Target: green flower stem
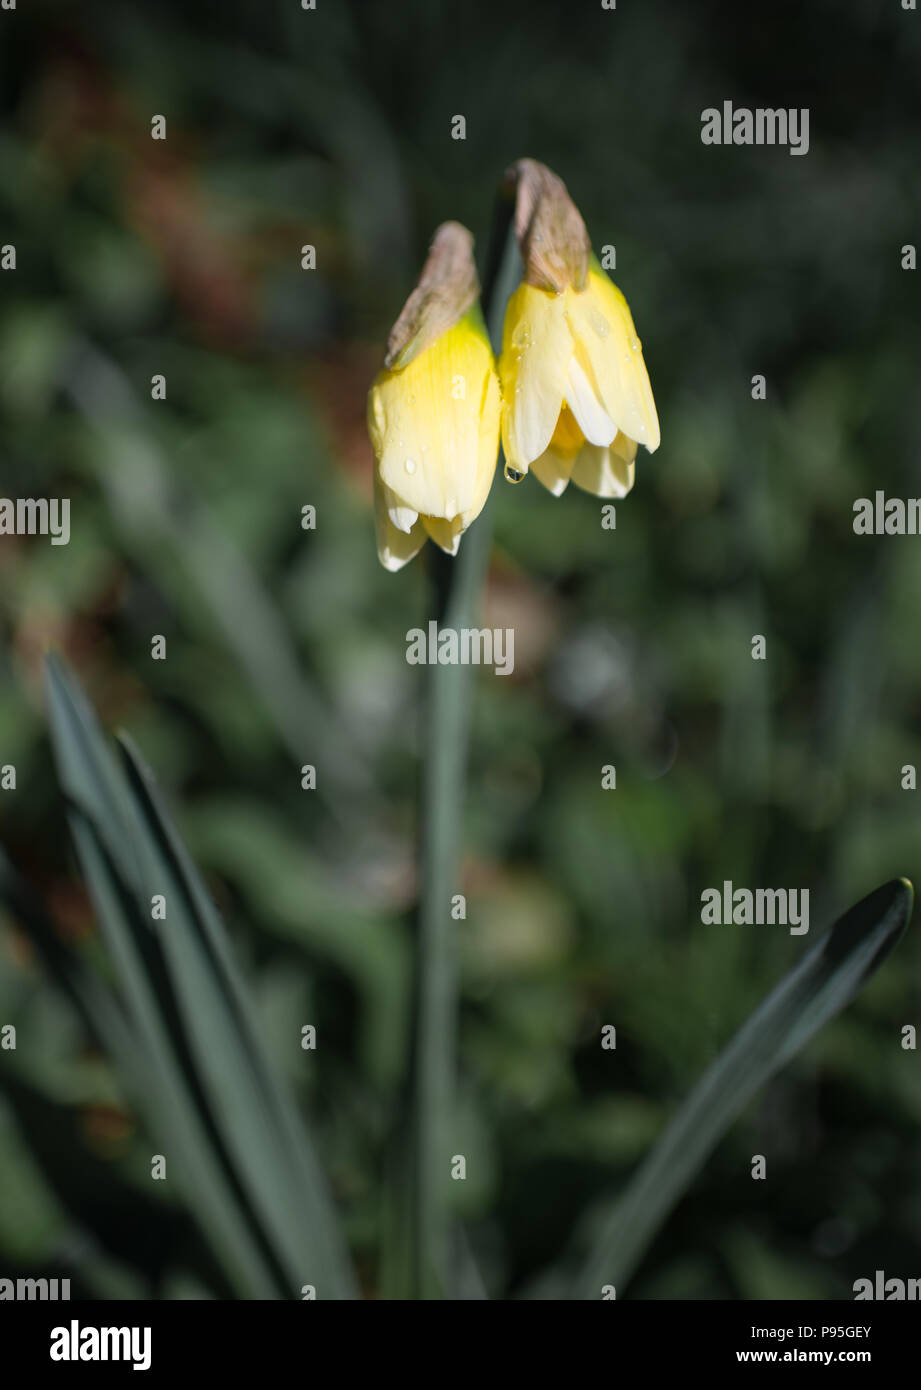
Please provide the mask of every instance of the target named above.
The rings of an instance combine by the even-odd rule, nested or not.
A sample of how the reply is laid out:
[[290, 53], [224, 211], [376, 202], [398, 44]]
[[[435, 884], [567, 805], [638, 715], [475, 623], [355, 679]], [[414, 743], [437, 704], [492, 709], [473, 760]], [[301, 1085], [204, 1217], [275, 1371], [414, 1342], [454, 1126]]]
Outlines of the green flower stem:
[[[413, 1282], [417, 1298], [449, 1297], [450, 1239], [449, 1223], [450, 1161], [457, 1149], [453, 1126], [457, 995], [455, 935], [459, 924], [451, 917], [451, 898], [460, 891], [461, 827], [470, 718], [471, 670], [459, 664], [427, 667], [427, 721], [421, 803], [421, 875], [416, 964], [417, 1013], [414, 1064], [414, 1136], [416, 1155], [414, 1214]], [[434, 615], [440, 627], [456, 629], [473, 626], [488, 563], [491, 529], [486, 509], [464, 538], [456, 562], [432, 548], [435, 596]]]
[[[411, 1085], [412, 1171], [410, 1278], [414, 1298], [442, 1298], [452, 1296], [451, 1266], [450, 1165], [459, 1139], [454, 1125], [457, 1015], [456, 921], [451, 916], [451, 897], [460, 891], [462, 828], [472, 678], [466, 665], [427, 666], [427, 716], [421, 798], [421, 876], [415, 964], [415, 1003]], [[463, 538], [455, 560], [430, 545], [434, 593], [433, 614], [439, 626], [454, 629], [475, 626], [489, 559], [491, 524], [488, 504]], [[499, 344], [505, 303], [520, 274], [517, 246], [509, 232], [511, 205], [500, 201], [481, 298], [495, 349]]]

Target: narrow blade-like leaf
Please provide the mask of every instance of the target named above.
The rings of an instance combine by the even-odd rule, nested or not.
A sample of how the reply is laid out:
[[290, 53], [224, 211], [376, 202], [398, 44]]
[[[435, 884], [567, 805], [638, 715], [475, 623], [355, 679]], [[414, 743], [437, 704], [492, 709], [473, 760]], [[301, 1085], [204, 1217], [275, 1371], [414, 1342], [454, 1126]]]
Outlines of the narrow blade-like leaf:
[[[314, 1284], [320, 1297], [353, 1297], [354, 1283], [325, 1184], [296, 1111], [268, 1060], [217, 911], [152, 789], [152, 779], [135, 752], [124, 749], [124, 767], [117, 763], [80, 688], [53, 659], [48, 666], [49, 707], [56, 754], [78, 852], [121, 985], [128, 1013], [156, 1083], [137, 1099], [158, 1133], [170, 1139], [186, 1197], [244, 1297], [299, 1298], [302, 1284]], [[156, 895], [166, 900], [166, 919], [152, 921], [151, 904]]]
[[679, 1200], [725, 1132], [754, 1094], [851, 1000], [897, 944], [910, 919], [913, 897], [912, 885], [904, 878], [884, 885], [852, 907], [804, 957], [750, 1017], [686, 1099], [610, 1213], [578, 1280], [576, 1297], [598, 1299], [603, 1285], [615, 1285], [618, 1296], [667, 1216]]

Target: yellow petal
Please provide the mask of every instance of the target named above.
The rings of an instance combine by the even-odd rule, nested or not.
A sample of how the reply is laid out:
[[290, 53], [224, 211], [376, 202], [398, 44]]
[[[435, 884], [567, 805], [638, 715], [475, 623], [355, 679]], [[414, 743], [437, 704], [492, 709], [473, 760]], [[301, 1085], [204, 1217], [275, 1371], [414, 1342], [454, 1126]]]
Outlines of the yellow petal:
[[626, 299], [592, 258], [585, 291], [567, 290], [565, 296], [568, 320], [576, 346], [576, 357], [591, 383], [603, 408], [620, 431], [654, 451], [660, 443], [659, 422], [641, 348]]
[[[479, 484], [481, 436], [481, 411], [495, 377], [491, 350], [478, 308], [471, 311], [401, 370], [381, 372], [372, 388], [369, 404], [369, 424], [382, 482], [398, 496], [404, 505], [424, 516], [448, 519], [472, 509]], [[494, 441], [498, 448], [497, 428]]]
[[532, 470], [544, 486], [556, 496], [562, 495], [570, 480], [575, 459], [585, 442], [582, 432], [568, 407], [563, 407], [551, 443], [543, 455], [532, 464]]
[[426, 534], [422, 521], [417, 519], [408, 532], [397, 528], [391, 518], [390, 509], [394, 495], [384, 486], [375, 465], [374, 476], [374, 494], [375, 520], [378, 554], [381, 563], [389, 572], [398, 570], [416, 555], [425, 542]]
[[459, 516], [450, 521], [440, 518], [422, 517], [422, 523], [429, 537], [444, 551], [452, 556], [457, 554], [461, 537], [464, 527]]
[[610, 447], [604, 448], [588, 443], [583, 446], [575, 460], [572, 470], [572, 482], [585, 491], [602, 498], [622, 498], [634, 487], [636, 442], [619, 433]]
[[551, 444], [542, 456], [531, 465], [531, 470], [543, 485], [555, 496], [561, 496], [569, 484], [575, 460], [572, 455], [562, 453]]
[[499, 368], [503, 391], [502, 436], [507, 463], [522, 473], [548, 448], [557, 423], [567, 387], [567, 374], [573, 354], [573, 342], [566, 316], [566, 296], [553, 294], [523, 283], [509, 299], [503, 331], [503, 345]]
[[378, 377], [373, 384], [369, 392], [367, 406], [367, 423], [370, 438], [376, 461], [380, 458], [383, 448], [386, 426], [384, 407]]
[[487, 380], [481, 407], [477, 470], [472, 503], [469, 508], [460, 514], [463, 529], [467, 528], [483, 509], [490, 492], [498, 459], [501, 402], [498, 378], [491, 372]]

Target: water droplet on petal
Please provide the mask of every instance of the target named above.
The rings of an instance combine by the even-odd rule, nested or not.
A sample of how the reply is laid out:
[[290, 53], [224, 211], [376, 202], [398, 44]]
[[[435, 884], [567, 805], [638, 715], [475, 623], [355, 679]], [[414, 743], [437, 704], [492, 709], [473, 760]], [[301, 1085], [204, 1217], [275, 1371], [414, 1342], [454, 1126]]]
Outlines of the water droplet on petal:
[[404, 467], [407, 474], [411, 475], [415, 473], [417, 466], [415, 460], [408, 458], [404, 462]]
[[594, 309], [590, 312], [589, 318], [590, 324], [599, 337], [603, 339], [607, 337], [609, 332], [610, 326], [608, 320], [598, 310]]
[[525, 474], [516, 469], [506, 462], [504, 468], [504, 476], [507, 481], [511, 483], [516, 484], [523, 480]]

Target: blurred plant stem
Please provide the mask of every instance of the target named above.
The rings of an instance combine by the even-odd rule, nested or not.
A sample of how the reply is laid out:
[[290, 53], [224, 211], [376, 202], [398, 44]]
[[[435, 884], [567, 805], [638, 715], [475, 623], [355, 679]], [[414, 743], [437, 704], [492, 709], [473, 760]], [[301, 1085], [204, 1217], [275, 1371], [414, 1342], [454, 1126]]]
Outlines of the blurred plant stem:
[[[416, 1159], [413, 1223], [412, 1277], [416, 1298], [445, 1297], [449, 1259], [449, 1226], [448, 1203], [454, 1105], [455, 1040], [457, 1003], [455, 933], [457, 926], [451, 914], [451, 897], [460, 890], [461, 828], [469, 722], [471, 671], [459, 664], [427, 667], [425, 754], [421, 795], [421, 885], [416, 958], [416, 1031], [413, 1062], [413, 1136]], [[433, 616], [440, 627], [456, 629], [473, 626], [488, 562], [492, 526], [485, 510], [464, 539], [456, 561], [432, 547]]]
[[[420, 813], [420, 890], [414, 970], [414, 1009], [411, 1072], [411, 1132], [413, 1183], [410, 1210], [410, 1290], [415, 1299], [452, 1297], [450, 1208], [451, 1160], [459, 1138], [455, 1126], [455, 1067], [457, 1016], [457, 971], [452, 897], [459, 892], [467, 746], [470, 724], [471, 672], [465, 665], [434, 665], [427, 667], [426, 718]], [[432, 583], [431, 617], [442, 627], [456, 630], [475, 625], [488, 565], [492, 529], [488, 503], [462, 540], [456, 559], [429, 545]], [[520, 261], [514, 237], [510, 233], [512, 204], [503, 198], [498, 202], [483, 284], [482, 305], [495, 351], [500, 345], [505, 305], [520, 276]], [[501, 450], [496, 471], [501, 473]]]

